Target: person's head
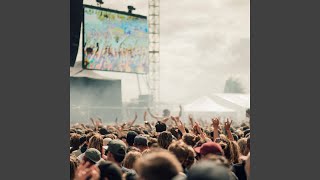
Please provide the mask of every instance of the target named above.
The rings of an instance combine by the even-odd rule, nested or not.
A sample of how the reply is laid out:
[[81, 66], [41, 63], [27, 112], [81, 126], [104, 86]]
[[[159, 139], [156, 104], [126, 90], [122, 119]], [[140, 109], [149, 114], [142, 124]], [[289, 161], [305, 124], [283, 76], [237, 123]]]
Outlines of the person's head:
[[171, 180], [181, 172], [182, 172], [182, 168], [181, 165], [177, 159], [174, 155], [167, 151], [161, 150], [163, 151], [149, 153], [143, 156], [134, 164], [134, 168], [137, 172], [140, 180]]
[[156, 132], [158, 132], [160, 133], [166, 131], [167, 128], [165, 123], [158, 121], [157, 122], [155, 126], [156, 130]]
[[106, 128], [101, 128], [100, 127], [99, 132], [101, 135], [106, 135], [110, 133]]
[[240, 153], [245, 156], [246, 156], [248, 152], [246, 151], [247, 145], [247, 138], [242, 138], [237, 141], [237, 142], [239, 146], [240, 150]]
[[171, 144], [172, 140], [173, 140], [172, 135], [170, 132], [164, 131], [165, 132], [161, 132], [158, 137], [158, 143], [161, 148], [166, 149], [167, 149], [170, 144]]
[[75, 172], [79, 164], [79, 162], [75, 156], [70, 156], [70, 179], [74, 179], [75, 176]]
[[231, 170], [226, 167], [218, 163], [210, 161], [211, 160], [203, 160], [191, 167], [187, 177], [186, 180], [235, 180], [235, 177], [233, 176]]
[[163, 117], [169, 117], [170, 115], [170, 111], [168, 109], [164, 109], [163, 112]]
[[192, 148], [184, 143], [185, 142], [179, 141], [175, 141], [177, 142], [173, 142], [168, 148], [169, 151], [175, 155], [181, 164], [183, 168], [189, 169], [191, 167], [195, 160], [195, 153]]
[[182, 138], [183, 142], [190, 146], [194, 147], [196, 143], [200, 140], [200, 137], [194, 135], [190, 133], [187, 133], [183, 135]]
[[231, 145], [233, 153], [233, 158], [232, 163], [236, 164], [239, 163], [240, 155], [240, 149], [238, 143], [235, 141], [230, 141], [231, 143]]
[[146, 149], [148, 149], [148, 141], [146, 137], [139, 135], [135, 137], [134, 142], [134, 146], [138, 148], [142, 152]]
[[109, 161], [101, 161], [98, 167], [100, 171], [100, 180], [122, 180], [122, 173], [120, 167], [116, 165], [116, 164]]
[[250, 108], [246, 110], [246, 117], [250, 118]]
[[150, 138], [148, 142], [148, 147], [151, 148], [159, 147], [158, 144], [158, 142], [156, 138]]
[[96, 134], [92, 136], [89, 141], [88, 148], [94, 148], [98, 150], [99, 152], [103, 154], [104, 153], [103, 146], [103, 139], [101, 135], [100, 134]]
[[194, 148], [195, 152], [201, 155], [201, 159], [202, 158], [207, 155], [209, 154], [220, 155], [218, 156], [223, 156], [224, 154], [222, 147], [221, 148], [220, 144], [213, 142], [207, 142], [203, 144], [199, 147]]
[[89, 144], [89, 142], [90, 138], [96, 134], [97, 133], [92, 132], [88, 132], [90, 133], [86, 134], [86, 143]]
[[205, 159], [203, 160], [209, 160], [221, 165], [222, 165], [228, 168], [229, 169], [231, 169], [231, 165], [230, 165], [228, 160], [223, 156], [213, 155], [214, 154], [209, 154], [203, 158]]
[[234, 133], [232, 133], [232, 135], [235, 141], [238, 141], [239, 139], [239, 137]]
[[138, 135], [137, 133], [133, 131], [129, 131], [127, 134], [126, 141], [128, 144], [128, 146], [133, 146], [134, 142], [134, 138]]
[[174, 137], [178, 140], [180, 140], [182, 137], [182, 133], [179, 129], [175, 127], [176, 128], [171, 128], [170, 131]]
[[233, 146], [231, 142], [226, 136], [222, 135], [219, 136], [221, 137], [216, 139], [216, 141], [219, 141], [219, 143], [222, 148], [224, 152], [224, 156], [228, 159], [231, 164], [237, 162], [235, 159], [236, 158], [235, 156], [235, 152], [233, 148]]
[[129, 169], [133, 169], [133, 166], [136, 161], [143, 156], [142, 155], [140, 152], [133, 151], [128, 153], [127, 153], [123, 161], [123, 165], [124, 167]]
[[108, 160], [109, 160], [118, 164], [120, 164], [123, 160], [125, 157], [127, 148], [124, 142], [120, 140], [113, 140], [109, 142], [108, 147], [108, 152], [107, 156]]
[[79, 147], [81, 144], [80, 145], [80, 140], [81, 136], [79, 134], [73, 133], [70, 135], [70, 145], [71, 149], [70, 152], [74, 151], [75, 150], [79, 149]]
[[88, 148], [84, 154], [83, 160], [84, 162], [88, 162], [91, 164], [89, 165], [93, 165], [95, 164], [101, 160], [101, 155], [100, 151], [96, 150], [98, 149], [93, 148], [89, 148], [89, 150]]

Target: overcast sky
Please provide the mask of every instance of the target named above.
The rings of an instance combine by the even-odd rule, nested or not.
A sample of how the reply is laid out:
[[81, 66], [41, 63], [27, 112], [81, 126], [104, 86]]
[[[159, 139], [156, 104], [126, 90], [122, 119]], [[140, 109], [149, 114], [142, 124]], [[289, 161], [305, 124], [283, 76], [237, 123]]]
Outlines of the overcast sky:
[[[161, 79], [160, 83], [161, 101], [180, 102], [189, 101], [204, 95], [223, 92], [225, 80], [230, 77], [237, 77], [244, 85], [246, 92], [250, 92], [250, 0], [201, 0], [197, 1], [191, 0], [160, 0], [160, 69]], [[137, 10], [133, 12], [137, 14], [147, 15], [148, 11], [148, 0], [105, 0], [103, 7], [125, 11], [127, 10], [127, 5], [133, 5]], [[123, 100], [128, 100], [137, 97], [138, 93], [137, 83], [135, 75], [114, 73], [109, 73], [110, 77], [123, 78]], [[91, 4], [96, 5], [95, 0], [85, 0], [85, 4]]]

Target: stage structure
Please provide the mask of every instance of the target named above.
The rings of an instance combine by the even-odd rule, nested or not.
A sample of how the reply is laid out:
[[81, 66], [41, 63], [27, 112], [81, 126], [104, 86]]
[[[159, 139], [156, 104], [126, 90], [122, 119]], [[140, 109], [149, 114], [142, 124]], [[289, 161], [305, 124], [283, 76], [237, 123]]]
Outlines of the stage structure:
[[160, 95], [160, 0], [149, 0], [148, 17], [149, 40], [149, 79], [150, 91], [152, 98], [151, 97], [148, 104], [152, 104], [152, 108], [157, 111], [159, 111]]

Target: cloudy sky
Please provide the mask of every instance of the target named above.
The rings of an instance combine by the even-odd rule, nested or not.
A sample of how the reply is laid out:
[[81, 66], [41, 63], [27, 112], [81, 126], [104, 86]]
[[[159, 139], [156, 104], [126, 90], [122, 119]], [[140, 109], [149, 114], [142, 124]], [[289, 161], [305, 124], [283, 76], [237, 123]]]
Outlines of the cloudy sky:
[[[201, 0], [197, 1], [191, 0], [160, 0], [160, 68], [161, 79], [160, 84], [160, 101], [179, 102], [189, 101], [204, 95], [223, 92], [225, 80], [231, 77], [238, 77], [245, 88], [246, 92], [250, 92], [250, 0]], [[137, 78], [135, 74], [107, 73], [101, 72], [113, 78], [121, 78], [123, 81], [122, 85], [123, 100], [129, 100], [138, 96]], [[148, 11], [148, 0], [105, 0], [103, 7], [125, 11], [127, 10], [127, 5], [133, 5], [137, 10], [133, 12], [137, 14], [147, 15]], [[85, 0], [86, 4], [96, 5], [95, 0]], [[146, 92], [143, 79], [141, 76], [142, 93]]]

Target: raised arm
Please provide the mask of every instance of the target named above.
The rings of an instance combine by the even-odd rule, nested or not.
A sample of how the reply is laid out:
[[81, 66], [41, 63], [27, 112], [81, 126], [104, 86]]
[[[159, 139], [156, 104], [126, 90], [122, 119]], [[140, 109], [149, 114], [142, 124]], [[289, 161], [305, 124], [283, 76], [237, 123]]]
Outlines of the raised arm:
[[182, 110], [183, 112], [182, 107], [183, 106], [179, 105], [180, 110], [179, 113], [179, 117], [183, 116], [182, 115]]
[[175, 117], [171, 116], [171, 118], [175, 123], [177, 127], [181, 132], [183, 135], [186, 134], [186, 131], [184, 126], [179, 117]]
[[230, 122], [228, 117], [226, 122], [224, 122], [224, 126], [227, 134], [228, 139], [232, 141], [234, 141], [234, 137], [233, 137], [230, 129], [232, 122], [232, 120], [230, 120]]
[[148, 112], [152, 118], [156, 119], [157, 121], [161, 121], [162, 117], [158, 117], [152, 114], [150, 108], [146, 109], [148, 110]]
[[214, 130], [214, 134], [213, 141], [215, 141], [218, 137], [219, 139], [219, 123], [220, 123], [218, 118], [214, 118], [213, 120], [212, 118], [212, 123]]
[[196, 121], [194, 127], [196, 128], [194, 128], [200, 136], [201, 139], [205, 141], [206, 141], [206, 137], [205, 133], [201, 130], [201, 127], [199, 123], [197, 122]]
[[138, 117], [136, 112], [135, 111], [135, 116], [134, 120], [130, 123], [129, 128], [133, 126], [133, 125], [137, 119], [137, 117]]

